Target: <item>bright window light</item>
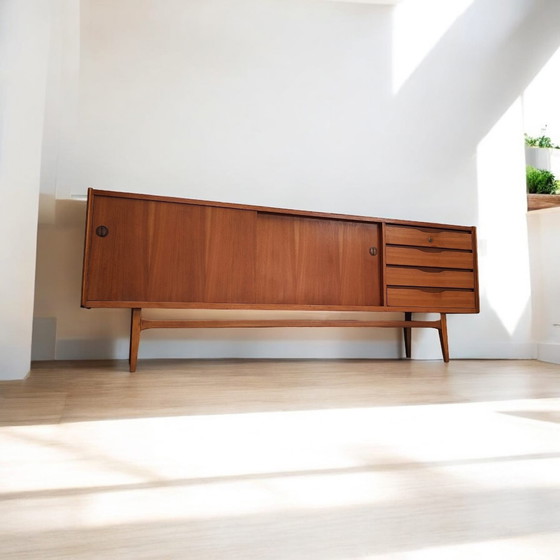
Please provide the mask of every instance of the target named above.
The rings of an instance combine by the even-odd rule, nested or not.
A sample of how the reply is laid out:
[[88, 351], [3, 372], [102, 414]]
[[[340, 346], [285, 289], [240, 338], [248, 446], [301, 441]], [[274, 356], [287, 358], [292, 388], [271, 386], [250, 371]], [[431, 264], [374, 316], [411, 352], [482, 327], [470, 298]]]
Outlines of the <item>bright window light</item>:
[[466, 10], [472, 4], [473, 0], [404, 0], [395, 7], [393, 18], [393, 93], [396, 94], [450, 27]]
[[[518, 263], [528, 260], [528, 239], [525, 219], [520, 220], [518, 216], [524, 216], [526, 209], [523, 136], [519, 125], [522, 113], [521, 102], [518, 98], [480, 142], [477, 148], [477, 169], [479, 212], [479, 240], [488, 240], [483, 251], [479, 255], [480, 283], [489, 306], [509, 334], [513, 335], [529, 310], [531, 295], [530, 271], [528, 266], [519, 266]], [[517, 157], [511, 157], [517, 150]], [[504, 237], [504, 230], [509, 233]]]

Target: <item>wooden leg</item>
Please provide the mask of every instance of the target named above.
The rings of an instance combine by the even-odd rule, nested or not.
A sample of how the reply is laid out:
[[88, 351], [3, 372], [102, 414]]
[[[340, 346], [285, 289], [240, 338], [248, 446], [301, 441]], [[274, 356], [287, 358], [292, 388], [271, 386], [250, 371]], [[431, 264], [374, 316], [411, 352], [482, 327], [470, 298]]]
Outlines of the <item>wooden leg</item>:
[[[404, 327], [403, 330], [404, 337], [405, 353], [406, 358], [411, 358], [411, 345], [412, 339], [411, 341], [412, 329], [409, 327]], [[405, 321], [412, 321], [412, 312], [405, 312]]]
[[449, 362], [449, 352], [447, 330], [447, 325], [446, 314], [442, 312], [440, 322], [440, 328], [438, 329], [442, 351], [443, 359], [445, 363]]
[[129, 360], [130, 372], [136, 372], [138, 352], [140, 340], [141, 328], [141, 308], [135, 308], [131, 310], [131, 321], [130, 344]]

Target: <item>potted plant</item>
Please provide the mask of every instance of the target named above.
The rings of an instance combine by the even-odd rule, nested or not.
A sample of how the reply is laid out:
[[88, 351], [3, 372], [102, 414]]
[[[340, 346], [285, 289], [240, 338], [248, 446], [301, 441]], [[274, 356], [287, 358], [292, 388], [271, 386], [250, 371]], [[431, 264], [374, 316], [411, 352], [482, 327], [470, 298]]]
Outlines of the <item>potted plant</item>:
[[528, 210], [534, 210], [556, 206], [560, 206], [559, 188], [560, 182], [556, 180], [555, 174], [560, 174], [560, 146], [554, 143], [546, 133], [546, 125], [541, 131], [541, 135], [536, 137], [525, 135], [526, 179], [528, 198]]
[[560, 174], [560, 146], [554, 143], [546, 133], [546, 125], [541, 131], [541, 136], [533, 137], [525, 133], [525, 152], [526, 164], [535, 168], [540, 169], [549, 170], [556, 174]]
[[560, 181], [556, 180], [555, 176], [550, 170], [542, 169], [538, 169], [530, 165], [526, 165], [526, 179], [528, 203], [528, 210], [534, 210], [552, 207], [556, 206], [560, 206]]

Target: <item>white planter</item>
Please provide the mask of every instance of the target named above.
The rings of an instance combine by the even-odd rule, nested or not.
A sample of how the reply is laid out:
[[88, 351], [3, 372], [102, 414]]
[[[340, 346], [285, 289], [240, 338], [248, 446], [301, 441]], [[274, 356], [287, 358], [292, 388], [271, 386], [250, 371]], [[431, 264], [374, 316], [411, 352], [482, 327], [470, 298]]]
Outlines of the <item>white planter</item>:
[[551, 149], [550, 152], [550, 169], [557, 179], [560, 179], [560, 149]]
[[538, 169], [551, 170], [551, 152], [556, 151], [556, 150], [549, 148], [542, 148], [527, 146], [525, 146], [525, 153], [526, 165], [528, 165]]
[[560, 149], [550, 148], [541, 148], [525, 146], [525, 153], [526, 165], [530, 165], [538, 169], [550, 170], [557, 178], [560, 178]]

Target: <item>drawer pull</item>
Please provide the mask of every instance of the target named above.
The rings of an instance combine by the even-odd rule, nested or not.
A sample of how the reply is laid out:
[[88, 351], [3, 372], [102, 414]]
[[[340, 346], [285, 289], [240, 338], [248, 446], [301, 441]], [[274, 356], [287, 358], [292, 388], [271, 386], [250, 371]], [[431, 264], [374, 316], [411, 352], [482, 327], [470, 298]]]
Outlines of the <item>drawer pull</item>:
[[410, 267], [394, 266], [386, 266], [386, 284], [389, 286], [400, 286], [417, 287], [474, 289], [474, 273], [469, 270], [462, 270], [435, 268]]
[[411, 227], [392, 225], [388, 225], [386, 231], [386, 244], [391, 245], [426, 247], [435, 247], [471, 251], [473, 250], [473, 237], [471, 233], [468, 229], [460, 230], [453, 230], [442, 228], [433, 228]]
[[376, 256], [377, 254], [377, 248], [375, 247], [370, 247], [369, 250], [370, 255], [372, 256]]
[[451, 250], [432, 246], [428, 247], [414, 247], [392, 246], [390, 245], [386, 247], [386, 263], [390, 265], [405, 266], [419, 268], [427, 267], [449, 269], [460, 269], [473, 270], [474, 263], [473, 258], [473, 253], [459, 250]]
[[96, 228], [96, 235], [102, 238], [107, 236], [109, 232], [108, 228], [106, 227], [107, 226], [101, 225]]
[[445, 309], [459, 309], [472, 311], [476, 309], [476, 295], [473, 290], [436, 288], [428, 288], [388, 287], [387, 292], [387, 302], [389, 307], [424, 308], [429, 308], [434, 312]]

